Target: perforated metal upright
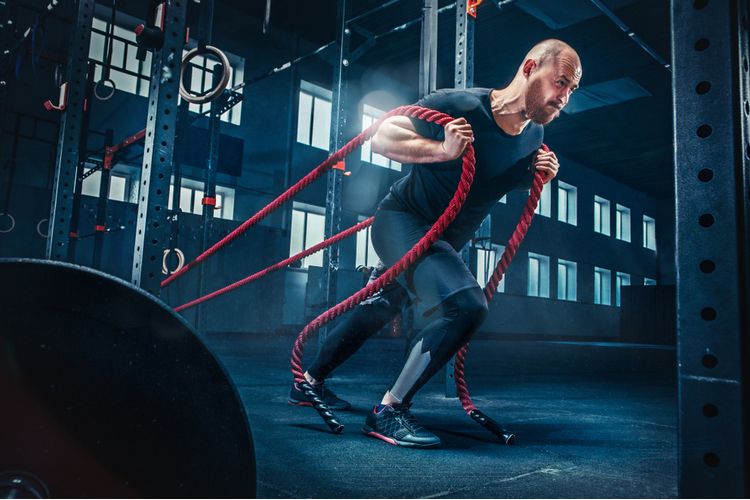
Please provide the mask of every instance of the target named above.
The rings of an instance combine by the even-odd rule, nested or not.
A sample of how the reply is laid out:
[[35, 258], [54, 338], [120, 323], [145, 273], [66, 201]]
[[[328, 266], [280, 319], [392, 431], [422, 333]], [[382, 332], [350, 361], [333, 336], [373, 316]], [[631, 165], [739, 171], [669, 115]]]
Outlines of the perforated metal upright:
[[167, 237], [166, 233], [168, 209], [168, 200], [177, 120], [179, 83], [182, 54], [186, 36], [185, 23], [187, 0], [170, 0], [167, 4], [164, 45], [161, 51], [154, 51], [152, 63], [147, 124], [138, 205], [138, 214], [131, 283], [159, 297], [162, 277], [162, 263]]
[[81, 136], [85, 131], [82, 126], [84, 111], [88, 56], [94, 7], [94, 0], [79, 0], [76, 22], [73, 28], [68, 56], [68, 65], [66, 79], [68, 84], [66, 109], [62, 112], [55, 173], [53, 184], [46, 253], [46, 259], [64, 261], [68, 259], [68, 250], [76, 174], [81, 153], [79, 149]]
[[[347, 100], [350, 33], [346, 20], [351, 11], [351, 0], [339, 0], [337, 12], [337, 31], [338, 43], [335, 56], [333, 77], [330, 150], [331, 155], [345, 145], [346, 121], [346, 110]], [[325, 219], [325, 239], [329, 238], [340, 232], [341, 224], [342, 191], [343, 183], [343, 171], [335, 168], [328, 171], [327, 182], [327, 193]], [[339, 258], [339, 245], [333, 245], [324, 250], [323, 267], [322, 292], [326, 300], [326, 309], [330, 309], [337, 304], [337, 289]], [[326, 326], [319, 330], [319, 345], [323, 343], [330, 329]]]
[[[18, 8], [16, 0], [5, 0], [0, 16], [0, 61], [5, 62], [10, 56], [10, 49], [14, 46], [16, 21]], [[0, 64], [0, 118], [4, 116], [7, 104], [7, 100], [8, 80], [10, 76], [10, 64]], [[0, 126], [0, 151], [2, 146], [3, 127]]]
[[750, 182], [748, 178], [750, 100], [748, 90], [749, 57], [747, 3], [739, 0], [672, 0], [672, 47], [675, 165], [679, 419], [679, 494], [683, 497], [714, 498], [746, 498], [749, 494], [748, 437], [750, 422], [748, 386], [749, 340], [748, 316], [750, 309], [748, 297], [748, 201]]
[[[473, 88], [474, 70], [473, 61], [474, 53], [474, 17], [467, 14], [467, 0], [460, 0], [456, 2], [455, 39], [454, 88], [459, 89]], [[446, 380], [445, 397], [457, 397], [454, 373], [454, 369], [455, 355], [446, 366]], [[469, 264], [469, 251], [470, 245], [468, 242], [461, 251], [461, 256], [468, 267]]]
[[420, 51], [419, 92], [421, 98], [436, 90], [437, 68], [438, 14], [438, 4], [437, 0], [423, 0], [423, 12]]

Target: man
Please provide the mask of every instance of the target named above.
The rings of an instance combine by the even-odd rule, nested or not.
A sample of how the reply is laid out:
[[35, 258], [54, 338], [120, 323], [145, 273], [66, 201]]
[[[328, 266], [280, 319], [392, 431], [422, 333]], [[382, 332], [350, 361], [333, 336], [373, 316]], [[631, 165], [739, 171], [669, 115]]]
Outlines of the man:
[[[421, 100], [418, 105], [446, 113], [455, 119], [444, 127], [409, 117], [391, 117], [383, 123], [372, 140], [372, 151], [399, 162], [414, 164], [409, 174], [395, 183], [378, 208], [372, 227], [372, 242], [380, 260], [370, 279], [374, 280], [410, 250], [442, 214], [456, 191], [462, 170], [461, 156], [467, 144], [474, 143], [476, 166], [473, 184], [460, 213], [428, 251], [391, 284], [357, 307], [327, 338], [305, 376], [322, 399], [334, 410], [349, 410], [350, 404], [339, 398], [323, 385], [324, 379], [359, 348], [365, 340], [378, 331], [410, 303], [430, 321], [414, 339], [401, 372], [393, 386], [369, 414], [363, 427], [365, 433], [395, 445], [418, 448], [434, 448], [440, 446], [440, 439], [422, 426], [410, 412], [411, 401], [416, 392], [467, 343], [486, 318], [487, 304], [481, 288], [463, 262], [459, 253], [498, 200], [512, 189], [529, 189], [536, 169], [546, 173], [545, 183], [554, 178], [559, 167], [555, 154], [541, 149], [544, 125], [555, 118], [579, 84], [583, 69], [577, 54], [567, 43], [552, 39], [536, 44], [526, 56], [510, 85], [503, 89], [478, 89], [438, 91]], [[297, 405], [310, 405], [308, 399], [294, 384], [289, 403]]]

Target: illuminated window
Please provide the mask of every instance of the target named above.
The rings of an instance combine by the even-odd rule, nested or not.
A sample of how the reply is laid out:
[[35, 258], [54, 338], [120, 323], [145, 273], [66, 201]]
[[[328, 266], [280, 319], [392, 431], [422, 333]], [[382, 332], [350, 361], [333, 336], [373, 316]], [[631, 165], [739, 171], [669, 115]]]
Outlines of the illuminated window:
[[549, 257], [533, 253], [529, 253], [529, 276], [527, 293], [530, 296], [549, 298]]
[[300, 85], [297, 131], [297, 141], [303, 144], [328, 151], [330, 147], [332, 101], [332, 92], [302, 80]]
[[610, 202], [607, 200], [598, 196], [594, 196], [594, 228], [595, 232], [608, 236], [610, 235]]
[[[477, 281], [483, 288], [488, 282], [495, 270], [505, 250], [504, 246], [495, 244], [491, 244], [491, 248], [487, 249], [483, 248], [477, 248], [476, 256], [477, 260], [476, 267], [477, 265], [476, 273]], [[496, 292], [501, 293], [505, 292], [505, 277], [504, 275], [498, 284]]]
[[[197, 55], [191, 59], [190, 64], [191, 69], [190, 86], [191, 93], [200, 94], [205, 92], [213, 88], [213, 69], [220, 62], [212, 56]], [[230, 64], [230, 74], [227, 88], [231, 88], [243, 82], [245, 59], [226, 52], [224, 52]], [[236, 125], [240, 125], [242, 101], [236, 104], [228, 111], [221, 116], [221, 120]], [[201, 104], [191, 104], [189, 106], [189, 111], [197, 113], [204, 113], [210, 110], [211, 103]], [[187, 47], [183, 52], [183, 57], [189, 50]], [[241, 88], [236, 91], [243, 94], [243, 89]], [[195, 42], [191, 41], [191, 45], [195, 46]]]
[[[361, 160], [386, 168], [389, 168], [394, 170], [401, 171], [401, 164], [378, 154], [372, 153], [370, 141], [366, 141], [361, 147]], [[364, 103], [363, 107], [362, 130], [363, 131], [369, 127], [386, 112], [377, 109]]]
[[558, 220], [573, 225], [577, 225], [577, 188], [561, 181], [558, 181]]
[[594, 276], [594, 304], [609, 305], [611, 304], [611, 272], [608, 270], [595, 267]]
[[658, 280], [645, 277], [644, 278], [644, 285], [647, 286], [655, 286], [657, 285], [657, 281]]
[[616, 238], [623, 241], [630, 242], [631, 240], [630, 217], [630, 209], [618, 204], [616, 207]]
[[[290, 256], [293, 256], [318, 244], [324, 241], [325, 237], [325, 210], [321, 207], [294, 202], [294, 207], [292, 211], [292, 221], [290, 235]], [[324, 251], [320, 251], [301, 260], [301, 268], [307, 268], [310, 266], [315, 266], [322, 267]]]
[[[118, 173], [111, 171], [108, 198], [110, 200], [128, 202], [137, 202], [137, 193], [134, 197], [131, 194], [132, 183], [129, 175], [118, 172]], [[85, 178], [82, 184], [81, 194], [89, 196], [96, 197], [100, 197], [101, 179], [101, 170], [92, 173]], [[85, 169], [85, 173], [89, 172], [93, 169]]]
[[542, 190], [539, 202], [535, 210], [535, 214], [538, 214], [547, 217], [551, 217], [551, 190], [548, 185], [546, 188]]
[[616, 305], [619, 307], [621, 304], [621, 287], [630, 285], [630, 275], [625, 273], [617, 272], [616, 277]]
[[[202, 202], [205, 192], [205, 183], [186, 178], [181, 179], [181, 185], [179, 205], [182, 212], [203, 215], [203, 206]], [[216, 185], [215, 190], [215, 195], [216, 203], [213, 217], [232, 220], [234, 216], [233, 210], [234, 204], [235, 190], [232, 188]], [[170, 185], [168, 208], [172, 210], [174, 190], [174, 178]]]
[[643, 217], [643, 247], [653, 250], [656, 250], [655, 225], [655, 220], [652, 218], [645, 215]]
[[558, 289], [557, 298], [560, 300], [577, 301], [577, 265], [575, 262], [558, 259]]

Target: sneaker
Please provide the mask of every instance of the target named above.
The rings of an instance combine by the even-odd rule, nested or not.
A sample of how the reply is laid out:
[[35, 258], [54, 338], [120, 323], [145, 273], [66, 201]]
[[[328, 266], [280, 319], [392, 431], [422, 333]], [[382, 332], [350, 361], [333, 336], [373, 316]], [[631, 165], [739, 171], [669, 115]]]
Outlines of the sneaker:
[[438, 448], [441, 442], [438, 437], [423, 427], [409, 411], [410, 404], [398, 404], [386, 405], [379, 411], [376, 405], [368, 416], [362, 429], [365, 434], [378, 438], [395, 445], [416, 448]]
[[[330, 409], [338, 411], [345, 411], [350, 409], [351, 407], [350, 403], [338, 397], [323, 384], [313, 386], [313, 389], [320, 398], [327, 404]], [[303, 406], [311, 406], [313, 405], [295, 381], [291, 390], [289, 401], [290, 405]]]

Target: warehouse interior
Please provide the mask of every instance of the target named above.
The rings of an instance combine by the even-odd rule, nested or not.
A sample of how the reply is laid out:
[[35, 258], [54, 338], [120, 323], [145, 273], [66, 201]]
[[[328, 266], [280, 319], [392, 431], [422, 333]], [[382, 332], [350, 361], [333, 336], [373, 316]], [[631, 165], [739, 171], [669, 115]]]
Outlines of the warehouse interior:
[[[327, 0], [318, 2], [213, 0], [3, 0], [0, 42], [0, 289], [0, 498], [235, 498], [744, 498], [750, 493], [748, 227], [750, 175], [747, 3], [741, 0]], [[532, 46], [551, 37], [565, 41], [579, 54], [584, 76], [557, 119], [544, 126], [544, 143], [559, 158], [560, 173], [540, 190], [514, 190], [500, 197], [460, 255], [481, 287], [503, 266], [488, 298], [488, 315], [465, 350], [430, 380], [414, 399], [413, 413], [443, 442], [438, 450], [414, 450], [390, 445], [360, 432], [365, 419], [399, 374], [413, 338], [432, 320], [410, 306], [394, 317], [325, 383], [353, 406], [344, 413], [289, 405], [289, 389], [329, 334], [346, 316], [378, 261], [368, 224], [392, 186], [414, 168], [375, 153], [369, 141], [382, 119], [438, 89], [507, 88]], [[534, 217], [518, 244], [513, 243], [524, 216]]]

